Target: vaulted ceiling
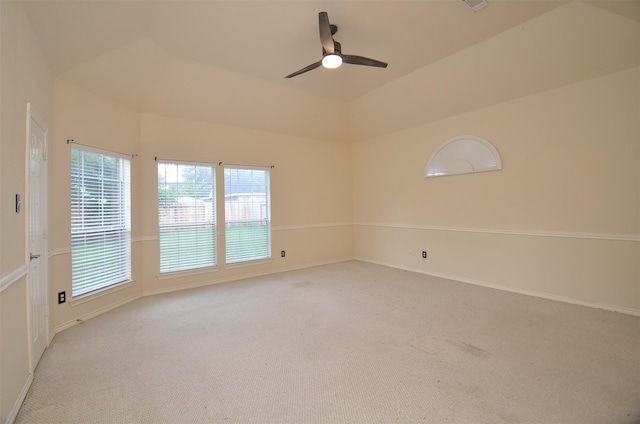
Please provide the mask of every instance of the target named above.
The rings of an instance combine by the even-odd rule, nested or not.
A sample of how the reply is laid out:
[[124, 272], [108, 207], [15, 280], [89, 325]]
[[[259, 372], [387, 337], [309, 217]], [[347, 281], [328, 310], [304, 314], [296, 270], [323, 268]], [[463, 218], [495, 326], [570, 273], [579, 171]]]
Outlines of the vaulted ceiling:
[[[514, 31], [528, 22], [572, 3], [565, 0], [494, 0], [484, 9], [474, 13], [459, 0], [313, 1], [208, 1], [172, 0], [114, 1], [23, 0], [23, 4], [54, 76], [85, 88], [140, 111], [161, 113], [249, 127], [239, 115], [238, 110], [247, 110], [258, 128], [278, 130], [279, 126], [291, 125], [292, 119], [273, 124], [278, 118], [267, 111], [269, 102], [289, 102], [293, 112], [299, 95], [305, 105], [314, 102], [318, 108], [308, 113], [322, 116], [322, 110], [335, 109], [332, 120], [337, 130], [327, 138], [338, 139], [349, 132], [349, 123], [339, 116], [347, 112], [350, 104], [381, 88], [424, 69], [508, 31]], [[334, 38], [341, 42], [344, 53], [365, 56], [388, 62], [388, 69], [346, 65], [336, 70], [318, 69], [291, 79], [283, 76], [321, 59], [321, 49], [318, 33], [318, 11], [327, 11], [331, 22], [340, 28]], [[640, 14], [637, 0], [580, 1], [611, 19], [612, 25], [619, 20], [637, 28]], [[607, 67], [603, 72], [638, 65], [638, 56]], [[504, 75], [491, 75], [498, 81], [519, 68], [505, 60], [501, 67]], [[460, 70], [460, 78], [473, 77], [473, 67]], [[262, 109], [266, 123], [259, 123]], [[576, 22], [581, 32], [585, 22]], [[220, 96], [216, 105], [209, 99]], [[550, 87], [559, 83], [548, 81]], [[207, 108], [214, 117], [202, 110]]]

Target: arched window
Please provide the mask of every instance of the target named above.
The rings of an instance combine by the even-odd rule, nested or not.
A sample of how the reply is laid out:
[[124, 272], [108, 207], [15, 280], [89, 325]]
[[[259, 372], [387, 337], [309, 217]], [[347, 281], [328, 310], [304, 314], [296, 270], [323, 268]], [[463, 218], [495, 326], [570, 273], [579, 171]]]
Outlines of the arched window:
[[490, 142], [482, 138], [475, 136], [466, 135], [453, 138], [444, 143], [434, 152], [429, 161], [425, 170], [425, 177], [432, 177], [489, 171], [502, 169], [501, 159], [499, 153]]

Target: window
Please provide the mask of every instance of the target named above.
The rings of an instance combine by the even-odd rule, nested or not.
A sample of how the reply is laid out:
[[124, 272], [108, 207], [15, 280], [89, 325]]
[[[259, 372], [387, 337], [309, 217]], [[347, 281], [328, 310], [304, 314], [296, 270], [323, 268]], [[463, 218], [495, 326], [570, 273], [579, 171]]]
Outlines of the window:
[[88, 148], [73, 146], [72, 150], [71, 171], [71, 232], [72, 254], [72, 296], [78, 296], [120, 283], [131, 280], [130, 178], [130, 161], [125, 157]]
[[498, 170], [502, 169], [501, 159], [499, 153], [489, 141], [477, 136], [466, 135], [453, 138], [441, 145], [432, 155], [425, 170], [425, 177], [432, 177]]
[[225, 218], [226, 260], [227, 264], [271, 258], [270, 225], [270, 173], [268, 169], [238, 167], [226, 167], [224, 171], [225, 187]]
[[158, 161], [158, 190], [160, 269], [161, 273], [189, 270], [215, 266], [217, 262], [216, 255], [216, 207], [215, 166], [206, 164], [179, 163]]

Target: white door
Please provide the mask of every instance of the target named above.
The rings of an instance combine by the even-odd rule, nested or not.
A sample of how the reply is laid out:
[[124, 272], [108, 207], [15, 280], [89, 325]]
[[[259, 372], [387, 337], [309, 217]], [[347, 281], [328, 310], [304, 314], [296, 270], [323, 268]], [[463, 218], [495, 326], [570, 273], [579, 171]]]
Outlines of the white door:
[[28, 250], [29, 260], [28, 275], [30, 356], [31, 370], [35, 369], [45, 349], [48, 345], [48, 296], [47, 265], [47, 217], [46, 213], [47, 197], [46, 147], [47, 141], [47, 126], [29, 104], [27, 104], [28, 122], [27, 126], [28, 132], [28, 191], [26, 201], [26, 209], [28, 216]]

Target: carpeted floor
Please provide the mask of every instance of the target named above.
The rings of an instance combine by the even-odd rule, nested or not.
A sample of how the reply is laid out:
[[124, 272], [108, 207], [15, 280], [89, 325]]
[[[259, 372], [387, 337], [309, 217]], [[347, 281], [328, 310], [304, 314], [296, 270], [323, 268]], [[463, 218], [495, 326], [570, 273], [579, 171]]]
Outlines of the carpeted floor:
[[640, 423], [640, 318], [489, 289], [355, 261], [346, 262], [141, 299], [57, 334], [36, 371], [35, 378], [16, 423], [518, 423]]

